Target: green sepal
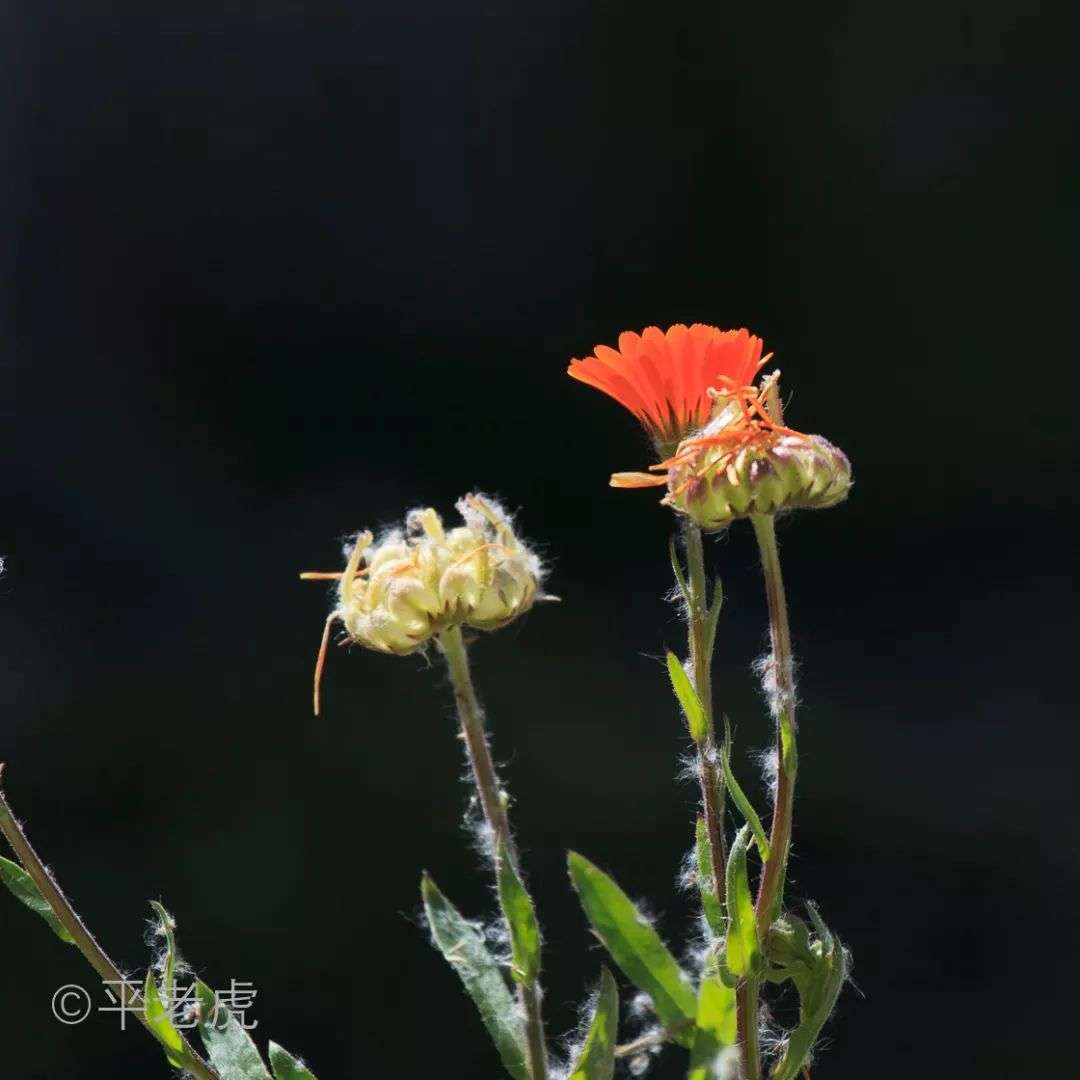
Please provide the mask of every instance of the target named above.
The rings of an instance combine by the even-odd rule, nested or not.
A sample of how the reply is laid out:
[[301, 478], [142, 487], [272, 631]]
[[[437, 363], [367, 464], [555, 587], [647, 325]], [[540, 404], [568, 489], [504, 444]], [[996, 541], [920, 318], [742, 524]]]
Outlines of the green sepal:
[[630, 981], [650, 997], [657, 1015], [662, 1023], [672, 1030], [672, 1037], [686, 1047], [690, 1045], [693, 1036], [684, 1029], [693, 1023], [697, 1010], [696, 996], [688, 979], [653, 927], [647, 922], [630, 899], [611, 878], [580, 854], [569, 852], [568, 859], [570, 877], [592, 928], [619, 967]]
[[682, 664], [670, 650], [667, 654], [667, 667], [672, 687], [684, 714], [691, 737], [695, 743], [702, 743], [709, 731], [708, 721], [699, 697]]
[[316, 1080], [314, 1074], [300, 1061], [291, 1055], [275, 1042], [269, 1041], [268, 1055], [275, 1080]]
[[211, 1063], [222, 1080], [272, 1080], [250, 1035], [234, 1017], [229, 1009], [218, 1001], [215, 991], [200, 981], [195, 984], [200, 1011], [199, 1032]]
[[518, 981], [528, 985], [534, 984], [539, 976], [541, 961], [541, 938], [534, 905], [520, 878], [504, 842], [500, 842], [497, 853], [497, 885], [500, 905], [509, 929], [512, 952], [512, 976]]
[[183, 1039], [173, 1023], [169, 1012], [161, 998], [152, 969], [147, 971], [143, 992], [145, 1017], [148, 1028], [162, 1046], [169, 1064], [176, 1068], [184, 1068], [186, 1055]]
[[722, 902], [716, 895], [713, 859], [705, 819], [700, 815], [696, 821], [695, 836], [695, 849], [698, 889], [704, 916], [710, 931], [718, 937], [722, 937], [726, 929]]
[[751, 826], [745, 824], [738, 832], [732, 845], [726, 870], [728, 924], [725, 955], [727, 969], [735, 976], [742, 977], [756, 974], [760, 965], [760, 949], [757, 932], [755, 911], [749, 885], [747, 867], [747, 850]]
[[578, 1053], [567, 1080], [611, 1080], [614, 1075], [618, 1017], [618, 993], [614, 978], [606, 968], [602, 968], [600, 985], [595, 1008], [584, 1043]]
[[475, 1004], [508, 1072], [517, 1080], [529, 1080], [524, 1034], [514, 1001], [502, 971], [477, 931], [444, 896], [430, 877], [425, 874], [422, 879], [421, 890], [428, 924], [436, 946], [460, 978], [467, 992]]
[[732, 741], [729, 722], [725, 714], [725, 740], [720, 752], [721, 766], [724, 781], [736, 805], [751, 828], [762, 859], [766, 862], [770, 855], [770, 845], [760, 818], [733, 774], [730, 761]]
[[771, 1080], [795, 1080], [809, 1059], [814, 1044], [833, 1009], [850, 969], [850, 956], [826, 926], [814, 905], [807, 905], [818, 936], [805, 950], [801, 933], [796, 929], [786, 938], [783, 948], [787, 948], [796, 937], [793, 953], [797, 962], [790, 965], [788, 970], [799, 971], [798, 977], [792, 975], [800, 994], [800, 1016], [798, 1025], [791, 1034], [783, 1052], [771, 1075]]
[[65, 943], [74, 944], [74, 939], [58, 919], [47, 901], [30, 875], [18, 864], [0, 856], [0, 879], [17, 899], [47, 922], [56, 935]]

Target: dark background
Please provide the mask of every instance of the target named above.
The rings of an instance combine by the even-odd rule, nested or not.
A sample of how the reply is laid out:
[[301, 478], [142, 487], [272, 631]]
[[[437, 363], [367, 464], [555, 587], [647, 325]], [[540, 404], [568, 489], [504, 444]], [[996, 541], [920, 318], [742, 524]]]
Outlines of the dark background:
[[[2, 455], [0, 754], [11, 800], [90, 924], [128, 970], [144, 965], [146, 900], [160, 897], [177, 914], [184, 952], [212, 985], [254, 981], [259, 1032], [306, 1056], [321, 1078], [496, 1077], [499, 1067], [468, 1001], [416, 922], [422, 866], [470, 913], [493, 909], [459, 824], [466, 794], [447, 687], [437, 664], [334, 651], [321, 720], [309, 716], [309, 678], [328, 598], [296, 571], [337, 566], [343, 536], [476, 487], [502, 496], [551, 563], [550, 587], [565, 600], [476, 645], [473, 659], [547, 932], [549, 1030], [568, 1033], [602, 960], [566, 883], [563, 850], [581, 849], [652, 906], [673, 945], [685, 944], [693, 904], [673, 888], [693, 812], [693, 789], [672, 780], [685, 746], [658, 657], [682, 641], [664, 549], [675, 522], [650, 494], [608, 490], [608, 472], [645, 466], [651, 456], [628, 413], [563, 376], [564, 364], [626, 328], [699, 320], [761, 332], [785, 373], [793, 425], [827, 434], [851, 455], [858, 484], [845, 507], [789, 519], [780, 528], [802, 679], [802, 758], [791, 897], [813, 898], [854, 952], [857, 988], [844, 993], [814, 1079], [1068, 1075], [1078, 1063], [1067, 967], [1077, 948], [1073, 573], [1078, 195], [1076, 16], [1043, 4], [955, 3], [794, 5], [492, 4], [447, 13], [440, 5], [311, 7], [39, 5], [4, 9]], [[166, 1076], [157, 1048], [107, 1015], [67, 1029], [50, 1017], [49, 998], [62, 982], [93, 984], [88, 968], [13, 901], [0, 902], [0, 1023], [6, 1077], [65, 1079]], [[719, 700], [738, 726], [739, 773], [763, 804], [751, 755], [770, 739], [750, 663], [764, 648], [764, 605], [747, 528], [708, 545], [728, 592], [715, 675]], [[680, 1052], [669, 1051], [652, 1075], [682, 1076]]]

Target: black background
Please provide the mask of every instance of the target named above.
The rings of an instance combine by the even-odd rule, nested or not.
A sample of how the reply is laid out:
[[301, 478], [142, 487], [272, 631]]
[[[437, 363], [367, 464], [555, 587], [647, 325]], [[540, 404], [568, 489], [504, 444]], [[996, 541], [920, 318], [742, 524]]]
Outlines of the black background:
[[[682, 641], [664, 550], [675, 522], [650, 493], [610, 491], [607, 473], [647, 465], [650, 453], [628, 413], [563, 376], [564, 364], [626, 328], [700, 320], [761, 332], [784, 371], [794, 426], [825, 433], [851, 455], [857, 483], [848, 505], [781, 525], [804, 704], [792, 898], [813, 898], [854, 952], [856, 987], [844, 994], [814, 1078], [1067, 1076], [1078, 1063], [1066, 964], [1077, 943], [1073, 573], [1078, 199], [1074, 17], [1043, 4], [955, 3], [793, 5], [542, 4], [384, 7], [35, 5], [3, 15], [3, 356], [0, 754], [11, 800], [89, 922], [127, 970], [143, 966], [146, 899], [161, 898], [177, 914], [184, 951], [211, 985], [254, 981], [260, 1029], [333, 1078], [494, 1077], [499, 1069], [471, 1007], [416, 921], [422, 866], [470, 913], [493, 909], [459, 824], [466, 795], [447, 688], [437, 664], [336, 650], [329, 660], [324, 718], [309, 717], [309, 675], [328, 599], [295, 572], [338, 565], [344, 535], [476, 487], [502, 496], [551, 564], [550, 588], [564, 598], [472, 650], [546, 930], [550, 1031], [567, 1034], [602, 960], [566, 883], [563, 850], [581, 849], [652, 906], [669, 941], [684, 944], [693, 904], [673, 888], [693, 812], [693, 789], [673, 780], [685, 744], [658, 659]], [[65, 1029], [49, 1015], [52, 991], [90, 971], [14, 902], [0, 903], [0, 1019], [5, 1077], [65, 1079], [167, 1075], [155, 1046], [108, 1015]], [[749, 664], [764, 648], [764, 605], [747, 528], [708, 545], [728, 592], [716, 670], [717, 697], [738, 728], [740, 775], [763, 803], [751, 756], [770, 736]], [[680, 1053], [669, 1051], [652, 1075], [682, 1076]]]

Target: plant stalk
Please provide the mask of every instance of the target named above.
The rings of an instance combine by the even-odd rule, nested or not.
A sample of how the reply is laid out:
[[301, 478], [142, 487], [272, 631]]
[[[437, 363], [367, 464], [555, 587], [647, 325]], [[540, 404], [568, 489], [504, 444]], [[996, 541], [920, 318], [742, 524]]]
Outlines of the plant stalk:
[[772, 677], [775, 681], [774, 711], [777, 724], [777, 785], [770, 836], [770, 857], [765, 864], [755, 904], [759, 936], [764, 941], [781, 904], [791, 839], [795, 784], [797, 768], [794, 667], [786, 601], [775, 531], [773, 515], [755, 515], [751, 518], [759, 547], [769, 615], [772, 652]]
[[[724, 832], [725, 788], [718, 775], [712, 697], [711, 674], [714, 641], [715, 613], [710, 617], [702, 531], [697, 525], [686, 526], [689, 646], [694, 685], [706, 717], [706, 736], [696, 746], [703, 807], [714, 878], [713, 885], [719, 902], [726, 907], [726, 874], [727, 853]], [[757, 984], [748, 979], [738, 989], [736, 1001], [739, 1037], [745, 1080], [760, 1080], [760, 1058], [757, 1033], [758, 993]]]
[[708, 606], [709, 602], [702, 533], [697, 525], [687, 525], [685, 538], [689, 593], [687, 597], [689, 653], [694, 687], [705, 715], [706, 735], [696, 747], [703, 811], [713, 870], [713, 885], [719, 904], [724, 905], [726, 901], [725, 871], [727, 856], [723, 827], [725, 807], [725, 791], [718, 774], [715, 744], [711, 673], [713, 638]]
[[[491, 837], [493, 858], [497, 860], [500, 848], [505, 851], [516, 871], [519, 860], [497, 774], [484, 728], [483, 715], [472, 680], [466, 648], [460, 627], [452, 626], [438, 636], [438, 644], [445, 658], [455, 698], [461, 731], [478, 796]], [[531, 1080], [548, 1080], [548, 1063], [538, 982], [518, 982], [518, 994], [524, 1021], [528, 1067]]]
[[[74, 940], [76, 946], [106, 985], [117, 986], [122, 1007], [134, 1013], [148, 1031], [153, 1032], [146, 1018], [142, 995], [131, 986], [76, 912], [55, 880], [36, 853], [12, 811], [0, 785], [0, 830], [5, 836], [19, 861], [31, 878], [59, 921]], [[221, 1080], [219, 1074], [194, 1050], [183, 1031], [179, 1031], [184, 1049], [184, 1068], [198, 1080]], [[4, 766], [0, 765], [0, 781]]]
[[758, 1021], [760, 981], [756, 978], [748, 977], [738, 987], [736, 1000], [737, 1008], [739, 1041], [743, 1051], [743, 1063], [745, 1074], [745, 1080], [761, 1080], [761, 1070]]

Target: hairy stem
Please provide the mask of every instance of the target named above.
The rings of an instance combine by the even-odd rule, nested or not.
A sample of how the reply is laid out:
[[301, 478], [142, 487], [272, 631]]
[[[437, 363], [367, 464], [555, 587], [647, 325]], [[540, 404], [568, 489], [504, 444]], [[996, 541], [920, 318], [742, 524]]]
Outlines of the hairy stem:
[[713, 642], [713, 623], [710, 619], [709, 602], [702, 533], [696, 525], [688, 525], [686, 532], [686, 545], [689, 593], [687, 597], [689, 650], [694, 686], [706, 718], [706, 735], [696, 746], [703, 810], [713, 869], [713, 886], [718, 900], [723, 906], [726, 892], [725, 871], [727, 856], [723, 829], [724, 813], [724, 787], [719, 781], [714, 735], [711, 669]]
[[761, 1073], [758, 1020], [760, 983], [756, 978], [750, 977], [740, 984], [737, 993], [737, 1008], [740, 1044], [743, 1048], [743, 1059], [746, 1080], [761, 1080]]
[[[460, 627], [454, 626], [439, 634], [438, 643], [445, 658], [454, 693], [461, 731], [478, 796], [491, 836], [494, 858], [498, 858], [499, 849], [503, 849], [517, 870], [518, 854], [511, 832], [506, 807], [484, 728], [483, 715], [472, 681], [467, 652]], [[548, 1065], [538, 981], [518, 983], [518, 993], [524, 1022], [530, 1080], [547, 1080]]]
[[781, 904], [791, 838], [795, 783], [797, 768], [794, 670], [786, 601], [775, 531], [773, 515], [756, 515], [751, 518], [759, 546], [769, 614], [772, 652], [770, 677], [774, 680], [774, 708], [777, 725], [777, 786], [770, 836], [770, 856], [765, 865], [758, 890], [756, 909], [759, 937], [764, 940]]
[[[29, 875], [61, 924], [73, 939], [77, 947], [105, 984], [118, 987], [118, 994], [122, 1007], [136, 1015], [146, 1028], [154, 1034], [147, 1021], [141, 994], [130, 986], [119, 969], [99, 944], [70, 903], [49, 871], [35, 852], [21, 826], [15, 817], [0, 786], [0, 828], [23, 867]], [[184, 1049], [184, 1068], [198, 1080], [221, 1080], [219, 1074], [195, 1052], [184, 1033], [179, 1031]], [[0, 781], [4, 766], [0, 765]]]
[[[707, 583], [702, 532], [697, 525], [687, 525], [686, 533], [689, 645], [694, 684], [706, 718], [706, 734], [696, 745], [703, 808], [713, 871], [713, 887], [721, 905], [726, 905], [726, 875], [727, 852], [724, 831], [725, 789], [718, 774], [714, 727], [711, 676], [716, 611], [709, 612]], [[744, 1074], [747, 1080], [758, 1080], [761, 1071], [757, 1041], [757, 992], [745, 982], [739, 989], [736, 1002]], [[713, 604], [720, 604], [719, 594]]]

